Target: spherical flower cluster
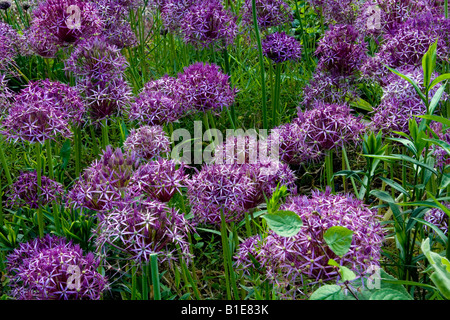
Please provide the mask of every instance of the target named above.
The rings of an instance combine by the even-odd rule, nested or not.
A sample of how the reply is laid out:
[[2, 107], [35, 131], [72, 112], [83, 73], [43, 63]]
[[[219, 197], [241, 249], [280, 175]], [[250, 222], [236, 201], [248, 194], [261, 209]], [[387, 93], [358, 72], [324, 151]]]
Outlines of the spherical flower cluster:
[[99, 260], [95, 258], [93, 253], [84, 254], [80, 246], [64, 239], [51, 235], [47, 235], [43, 238], [31, 240], [22, 244], [7, 256], [7, 268], [12, 290], [10, 294], [15, 298], [21, 300], [99, 300], [107, 287], [107, 279], [98, 272]]
[[221, 2], [217, 0], [201, 0], [194, 5], [190, 6], [183, 18], [180, 28], [184, 41], [195, 46], [203, 48], [220, 48], [224, 46], [230, 45], [234, 42], [237, 32], [236, 18], [229, 12], [224, 9]]
[[[409, 132], [408, 124], [410, 119], [418, 115], [422, 115], [427, 112], [425, 104], [420, 98], [412, 85], [406, 80], [394, 74], [390, 74], [386, 78], [387, 85], [383, 87], [383, 95], [380, 104], [374, 108], [371, 127], [377, 131], [381, 129], [386, 132], [391, 131], [401, 131], [407, 133]], [[400, 72], [406, 75], [418, 84], [419, 88], [423, 88], [423, 74], [421, 68], [414, 68], [408, 67], [399, 69]], [[437, 85], [429, 92], [431, 97], [441, 85]], [[437, 74], [433, 74], [432, 79], [436, 78]]]
[[15, 102], [11, 107], [8, 115], [4, 120], [2, 124], [4, 128], [3, 134], [11, 141], [24, 140], [32, 143], [36, 142], [43, 143], [49, 139], [54, 140], [59, 136], [66, 138], [70, 137], [72, 133], [69, 128], [71, 122], [79, 122], [83, 113], [83, 104], [78, 100], [77, 92], [68, 86], [58, 83], [45, 80], [44, 81], [30, 82], [16, 97]]
[[8, 88], [8, 81], [5, 75], [0, 74], [0, 118], [1, 118], [5, 115], [6, 115], [14, 100], [14, 92]]
[[86, 168], [68, 194], [70, 206], [90, 209], [101, 213], [113, 207], [118, 203], [120, 203], [127, 193], [127, 188], [133, 173], [139, 166], [139, 161], [133, 152], [124, 154], [120, 148], [114, 150], [108, 145], [100, 159], [93, 162], [90, 167]]
[[15, 58], [19, 55], [27, 55], [28, 51], [26, 47], [24, 37], [19, 34], [12, 26], [6, 23], [0, 21], [0, 71], [7, 72], [15, 76], [17, 72], [11, 67], [15, 62]]
[[367, 46], [364, 40], [352, 25], [331, 25], [329, 30], [325, 32], [324, 36], [320, 40], [315, 53], [319, 58], [317, 68], [322, 71], [332, 75], [343, 76], [350, 76], [355, 74], [359, 69], [366, 56]]
[[205, 164], [199, 172], [195, 174], [187, 181], [189, 202], [196, 222], [203, 224], [212, 224], [218, 225], [221, 221], [221, 211], [226, 222], [239, 221], [243, 218], [246, 211], [250, 209], [257, 194], [257, 190], [256, 185], [251, 178], [242, 171], [238, 165], [218, 165], [214, 164], [210, 165]]
[[38, 180], [36, 171], [28, 172], [21, 173], [15, 182], [10, 186], [10, 190], [8, 191], [6, 205], [10, 207], [17, 208], [23, 206], [28, 206], [33, 209], [37, 209], [40, 205], [45, 206], [51, 202], [59, 200], [63, 197], [64, 191], [63, 185], [45, 176], [41, 176], [41, 186], [38, 185]]
[[[288, 4], [281, 0], [255, 0], [256, 9], [257, 22], [260, 28], [266, 29], [272, 27], [278, 26], [286, 23], [292, 20], [291, 10]], [[252, 0], [246, 0], [243, 4], [243, 19], [247, 25], [251, 26], [253, 25], [253, 21]]]
[[195, 4], [199, 0], [162, 0], [159, 6], [164, 27], [172, 32], [178, 32], [184, 17], [191, 6]]
[[314, 161], [320, 159], [324, 154], [325, 150], [335, 149], [349, 142], [357, 142], [365, 127], [360, 118], [352, 115], [351, 110], [347, 105], [343, 105], [322, 103], [317, 103], [314, 109], [303, 111], [298, 109], [298, 117], [293, 120], [291, 124], [284, 124], [277, 128], [280, 139], [280, 154], [281, 160], [287, 163], [296, 164], [308, 161]]
[[[30, 27], [34, 36], [31, 41], [38, 41], [36, 47], [42, 47], [40, 40], [53, 46], [66, 46], [78, 42], [80, 39], [92, 37], [100, 33], [103, 27], [102, 21], [100, 17], [98, 9], [94, 2], [81, 0], [74, 1], [64, 0], [45, 0], [39, 4], [33, 12]], [[73, 12], [80, 12], [81, 21], [78, 21], [72, 16]], [[68, 9], [73, 7], [73, 11]], [[54, 51], [54, 48], [49, 51]]]
[[184, 68], [184, 71], [177, 76], [184, 89], [180, 94], [184, 105], [190, 106], [190, 108], [200, 112], [205, 112], [209, 110], [213, 112], [218, 112], [234, 103], [235, 95], [237, 90], [231, 87], [229, 81], [229, 76], [223, 73], [218, 65], [199, 62]]
[[[432, 208], [426, 212], [424, 216], [424, 220], [438, 227], [444, 234], [444, 235], [448, 235], [449, 216], [441, 209], [439, 208]], [[450, 211], [450, 203], [443, 203], [443, 205], [447, 207]]]
[[263, 54], [276, 63], [281, 63], [288, 60], [293, 61], [299, 61], [301, 58], [301, 52], [302, 48], [301, 45], [294, 37], [290, 36], [283, 32], [276, 32], [266, 36], [262, 43]]
[[189, 251], [188, 234], [193, 232], [193, 228], [189, 221], [185, 219], [184, 215], [177, 210], [169, 207], [165, 204], [158, 201], [148, 200], [143, 201], [130, 201], [121, 203], [118, 207], [111, 210], [108, 213], [99, 223], [97, 233], [98, 233], [97, 244], [98, 249], [107, 252], [110, 250], [115, 250], [127, 259], [132, 260], [136, 263], [140, 264], [150, 261], [150, 254], [158, 254], [158, 262], [171, 261], [177, 258], [176, 246], [179, 245], [181, 250], [181, 256], [177, 257], [189, 262], [191, 258]]
[[[313, 192], [311, 197], [301, 196], [290, 197], [280, 209], [296, 212], [303, 221], [303, 225], [298, 234], [291, 237], [282, 237], [269, 230], [269, 236], [263, 239], [257, 236], [247, 239], [240, 247], [236, 256], [237, 269], [249, 273], [253, 270], [261, 272], [273, 283], [277, 286], [281, 294], [292, 298], [297, 292], [302, 290], [305, 284], [331, 280], [338, 278], [338, 273], [335, 267], [328, 265], [328, 260], [333, 259], [341, 265], [348, 267], [358, 275], [362, 275], [370, 266], [379, 266], [379, 260], [381, 256], [381, 245], [384, 234], [378, 218], [376, 210], [370, 209], [359, 200], [350, 195], [332, 195], [329, 188], [325, 193]], [[353, 231], [352, 242], [348, 252], [341, 257], [337, 256], [328, 246], [323, 237], [326, 230], [334, 226], [341, 226]]]
[[[430, 154], [432, 154], [435, 159], [435, 166], [441, 170], [445, 169], [447, 165], [450, 165], [450, 156], [448, 152], [440, 146], [433, 144], [430, 148]], [[450, 144], [450, 130], [444, 129], [442, 123], [436, 122], [432, 122], [430, 127], [437, 136], [437, 140], [438, 139], [446, 143]]]
[[311, 0], [310, 2], [317, 11], [319, 11], [323, 15], [324, 23], [328, 25], [335, 24], [352, 24], [355, 20], [360, 7], [360, 2], [353, 0]]
[[181, 188], [185, 186], [187, 177], [185, 173], [185, 167], [183, 163], [179, 164], [174, 160], [168, 160], [163, 158], [159, 158], [142, 165], [135, 171], [130, 180], [128, 188], [129, 190], [129, 194], [133, 197], [137, 197], [141, 196], [160, 201], [161, 202], [169, 202], [177, 192], [181, 194]]
[[129, 152], [134, 152], [138, 158], [141, 158], [145, 160], [151, 160], [151, 159], [164, 154], [170, 152], [170, 146], [171, 142], [161, 126], [155, 125], [157, 126], [143, 126], [137, 129], [132, 129], [129, 135], [123, 144], [124, 151]]

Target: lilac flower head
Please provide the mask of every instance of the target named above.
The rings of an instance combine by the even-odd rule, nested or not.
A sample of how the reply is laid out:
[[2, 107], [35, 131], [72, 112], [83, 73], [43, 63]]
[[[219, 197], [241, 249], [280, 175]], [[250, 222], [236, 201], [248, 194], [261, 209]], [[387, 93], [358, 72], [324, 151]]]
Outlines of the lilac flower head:
[[12, 66], [15, 64], [15, 58], [20, 55], [27, 55], [28, 51], [26, 46], [24, 37], [19, 34], [12, 26], [6, 23], [0, 21], [0, 70], [8, 73], [12, 75], [18, 74]]
[[[158, 254], [158, 262], [170, 261], [179, 258], [189, 262], [191, 258], [189, 251], [188, 234], [194, 230], [189, 221], [185, 219], [184, 215], [177, 210], [169, 207], [165, 204], [157, 201], [146, 200], [146, 201], [123, 202], [116, 208], [112, 209], [98, 225], [98, 234], [97, 245], [99, 249], [107, 252], [113, 249], [117, 250], [118, 253], [139, 264], [150, 261], [150, 254]], [[181, 256], [177, 257], [176, 245], [179, 245], [181, 249]]]
[[6, 115], [14, 100], [15, 99], [13, 91], [9, 89], [8, 84], [8, 80], [7, 80], [5, 75], [0, 74], [0, 118], [1, 118], [5, 115]]
[[134, 153], [128, 153], [124, 154], [120, 148], [114, 150], [108, 146], [99, 160], [95, 160], [89, 167], [85, 169], [78, 180], [69, 192], [69, 202], [71, 206], [93, 210], [101, 213], [113, 207], [118, 203], [120, 203], [127, 193], [127, 188], [134, 171], [139, 167], [139, 162]]
[[[258, 235], [248, 239], [239, 249], [236, 256], [237, 262], [237, 269], [246, 272], [257, 269], [254, 260], [259, 263], [261, 272], [275, 285], [283, 296], [291, 298], [308, 283], [314, 284], [320, 281], [329, 281], [338, 277], [337, 269], [327, 264], [330, 258], [334, 259], [341, 265], [348, 267], [358, 275], [362, 275], [371, 265], [379, 266], [379, 261], [381, 257], [381, 246], [384, 234], [378, 219], [376, 210], [370, 209], [359, 200], [350, 195], [332, 195], [329, 189], [325, 193], [313, 192], [311, 197], [301, 196], [288, 197], [287, 203], [281, 206], [280, 210], [288, 210], [297, 213], [302, 219], [304, 224], [299, 233], [291, 237], [282, 237], [270, 231], [268, 236], [262, 240]], [[323, 238], [325, 231], [332, 226], [340, 226], [345, 227], [353, 231], [352, 243], [348, 252], [340, 258], [330, 250]]]
[[[265, 29], [276, 26], [284, 24], [292, 20], [291, 10], [288, 4], [281, 0], [255, 0], [257, 20], [259, 27]], [[249, 26], [253, 25], [252, 0], [246, 0], [243, 4], [243, 19]]]
[[107, 287], [107, 279], [97, 271], [99, 260], [90, 252], [85, 255], [79, 245], [75, 245], [71, 242], [67, 242], [64, 238], [59, 238], [52, 235], [47, 235], [41, 239], [37, 238], [22, 244], [7, 256], [7, 269], [10, 280], [11, 294], [14, 298], [21, 300], [99, 300]]
[[357, 16], [358, 10], [360, 6], [359, 2], [354, 0], [311, 0], [310, 2], [318, 12], [320, 10], [324, 18], [324, 23], [328, 25], [341, 24], [353, 24]]
[[192, 211], [197, 222], [204, 224], [213, 224], [218, 225], [221, 221], [221, 211], [223, 211], [224, 219], [228, 222], [235, 221], [239, 221], [243, 218], [245, 213], [253, 203], [253, 200], [257, 194], [256, 185], [249, 176], [244, 173], [238, 165], [213, 165], [204, 165], [200, 171], [192, 176], [187, 182], [188, 190], [188, 196]]
[[[428, 209], [424, 216], [424, 220], [435, 225], [436, 226], [445, 234], [443, 235], [448, 235], [448, 221], [449, 217], [448, 216], [442, 209], [438, 208], [433, 208], [429, 210]], [[450, 203], [443, 203], [443, 205], [450, 209]]]
[[123, 147], [126, 152], [135, 152], [137, 158], [141, 158], [146, 160], [150, 160], [153, 158], [164, 154], [170, 152], [170, 146], [171, 142], [161, 126], [155, 125], [157, 126], [143, 126], [137, 129], [132, 129], [128, 137], [124, 142]]
[[178, 75], [179, 82], [184, 86], [184, 90], [181, 92], [181, 96], [183, 103], [189, 106], [196, 111], [203, 112], [210, 110], [214, 112], [219, 112], [224, 108], [229, 107], [234, 101], [237, 90], [230, 87], [229, 76], [223, 73], [218, 65], [199, 62], [184, 68], [184, 71]]
[[7, 197], [7, 206], [15, 208], [28, 205], [31, 209], [37, 209], [39, 205], [44, 206], [63, 197], [64, 191], [63, 185], [45, 176], [41, 176], [41, 185], [39, 188], [36, 170], [31, 172], [27, 172], [21, 173], [17, 179], [10, 187]]
[[185, 186], [187, 177], [185, 173], [185, 168], [183, 163], [179, 164], [174, 160], [159, 158], [160, 159], [153, 160], [140, 166], [134, 173], [130, 180], [129, 187], [130, 194], [134, 197], [144, 196], [145, 197], [162, 202], [169, 202], [177, 192], [181, 194], [181, 188]]
[[191, 6], [195, 4], [199, 0], [164, 0], [160, 5], [161, 17], [163, 21], [163, 25], [168, 29], [173, 32], [178, 32], [184, 17]]
[[[430, 148], [430, 154], [434, 155], [435, 161], [435, 166], [441, 170], [442, 170], [448, 165], [450, 165], [450, 155], [445, 149], [440, 146], [433, 144]], [[450, 130], [447, 128], [443, 128], [442, 123], [436, 122], [432, 122], [430, 127], [437, 136], [438, 139], [446, 143], [450, 144]]]
[[[77, 43], [80, 39], [87, 38], [97, 35], [103, 27], [97, 8], [94, 2], [83, 0], [70, 1], [68, 0], [46, 0], [38, 4], [40, 5], [33, 11], [30, 29], [38, 29], [49, 38], [50, 42], [59, 46], [66, 46], [73, 43]], [[79, 10], [82, 21], [73, 21], [72, 13]], [[68, 8], [74, 8], [72, 11]]]
[[295, 61], [299, 61], [301, 58], [301, 45], [294, 37], [290, 36], [283, 32], [276, 32], [268, 35], [262, 42], [262, 48], [265, 55], [276, 63], [280, 63], [288, 60]]
[[229, 12], [224, 9], [220, 1], [216, 0], [202, 0], [189, 7], [184, 17], [180, 27], [183, 38], [185, 42], [203, 48], [209, 48], [215, 44], [217, 44], [218, 48], [232, 44], [237, 34], [236, 18]]
[[319, 58], [317, 69], [332, 75], [347, 76], [355, 74], [366, 57], [367, 46], [364, 40], [352, 25], [332, 25], [328, 31], [326, 31], [322, 39], [320, 40], [315, 53]]

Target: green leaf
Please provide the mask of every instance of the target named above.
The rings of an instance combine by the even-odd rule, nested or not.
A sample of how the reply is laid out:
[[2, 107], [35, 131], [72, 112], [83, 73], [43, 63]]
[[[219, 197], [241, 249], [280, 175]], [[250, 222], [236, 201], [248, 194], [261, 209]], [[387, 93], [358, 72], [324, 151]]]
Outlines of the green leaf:
[[372, 105], [368, 102], [361, 98], [359, 98], [358, 101], [351, 103], [351, 105], [357, 108], [371, 112], [373, 109]]
[[430, 228], [442, 239], [444, 243], [447, 243], [448, 239], [442, 231], [435, 225], [425, 220], [418, 218], [411, 218], [429, 227]]
[[336, 267], [339, 268], [339, 272], [341, 276], [341, 280], [344, 282], [347, 281], [351, 281], [357, 278], [354, 272], [348, 268], [344, 266], [339, 265], [334, 259], [329, 259], [328, 264]]
[[437, 176], [438, 172], [432, 167], [427, 164], [426, 164], [411, 157], [405, 155], [399, 154], [391, 154], [390, 156], [378, 155], [366, 155], [364, 156], [369, 157], [378, 158], [384, 160], [404, 160], [413, 164], [424, 168], [430, 171]]
[[442, 294], [446, 299], [450, 299], [450, 262], [447, 258], [443, 257], [436, 253], [431, 251], [429, 242], [429, 238], [428, 238], [421, 243], [421, 248], [431, 265], [434, 271], [431, 275], [430, 278]]
[[71, 151], [71, 143], [70, 139], [66, 139], [66, 140], [63, 144], [60, 151], [60, 156], [62, 160], [62, 162], [61, 169], [65, 169], [70, 159]]
[[380, 177], [380, 180], [384, 181], [385, 183], [403, 194], [407, 197], [411, 196], [410, 195], [409, 192], [405, 189], [398, 183], [390, 179], [384, 177]]
[[423, 84], [424, 88], [428, 88], [430, 83], [431, 77], [432, 74], [435, 68], [436, 62], [436, 57], [437, 39], [429, 48], [422, 58], [423, 80]]
[[448, 74], [444, 74], [440, 75], [432, 81], [429, 88], [430, 90], [439, 83], [443, 81], [444, 80], [450, 79], [450, 73], [446, 73]]
[[383, 289], [377, 290], [370, 296], [369, 300], [412, 300], [410, 296], [408, 296], [399, 291], [393, 289], [387, 288]]
[[335, 254], [341, 257], [347, 253], [351, 245], [352, 239], [353, 231], [341, 226], [335, 226], [328, 228], [323, 237], [326, 242]]
[[441, 99], [445, 89], [446, 85], [447, 84], [443, 84], [435, 93], [433, 97], [430, 102], [428, 113], [429, 115], [433, 115], [436, 108], [438, 104]]
[[303, 224], [303, 222], [299, 215], [294, 212], [290, 211], [278, 211], [274, 213], [268, 213], [262, 216], [266, 221], [270, 229], [274, 231], [277, 234], [284, 237], [290, 237], [296, 235], [300, 230]]
[[340, 286], [336, 285], [323, 285], [318, 289], [310, 296], [310, 300], [339, 300], [339, 294], [342, 290]]
[[412, 85], [419, 96], [424, 103], [428, 103], [428, 101], [426, 101], [426, 97], [425, 96], [420, 89], [416, 83], [411, 79], [407, 76], [402, 74], [396, 70], [389, 67], [385, 65], [385, 67], [395, 74], [406, 80]]
[[434, 121], [439, 122], [447, 126], [448, 127], [450, 127], [450, 119], [445, 118], [445, 117], [434, 115], [418, 115], [420, 116], [415, 116], [417, 117], [429, 120], [433, 120]]

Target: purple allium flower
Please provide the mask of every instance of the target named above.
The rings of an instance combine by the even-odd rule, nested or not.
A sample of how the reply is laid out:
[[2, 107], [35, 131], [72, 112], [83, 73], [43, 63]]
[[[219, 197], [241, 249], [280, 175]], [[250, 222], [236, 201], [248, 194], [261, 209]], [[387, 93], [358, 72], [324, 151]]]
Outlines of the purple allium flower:
[[136, 157], [145, 159], [146, 160], [150, 160], [155, 157], [160, 156], [166, 153], [170, 152], [170, 147], [171, 143], [169, 138], [161, 126], [155, 125], [157, 126], [143, 126], [137, 129], [132, 129], [129, 135], [123, 144], [123, 147], [126, 152], [135, 152]]
[[51, 81], [48, 79], [43, 80], [38, 80], [34, 82], [30, 82], [20, 93], [17, 98], [17, 101], [25, 101], [36, 100], [51, 105], [56, 109], [66, 114], [69, 120], [70, 121], [76, 124], [80, 124], [83, 120], [84, 113], [86, 108], [77, 89], [66, 84], [56, 81]]
[[360, 117], [356, 117], [351, 114], [351, 108], [346, 105], [331, 104], [323, 103], [317, 103], [313, 109], [304, 111], [298, 109], [298, 117], [294, 119], [292, 123], [282, 125], [277, 128], [280, 138], [280, 154], [281, 160], [287, 163], [296, 164], [307, 161], [314, 161], [320, 159], [324, 154], [324, 150], [336, 149], [346, 143], [351, 142], [358, 142], [360, 133], [365, 130], [365, 126], [362, 122]]
[[[185, 219], [184, 215], [174, 208], [170, 208], [165, 204], [158, 201], [134, 201], [132, 202], [123, 202], [116, 208], [112, 209], [98, 225], [98, 234], [97, 245], [100, 250], [108, 251], [108, 249], [115, 249], [122, 253], [127, 259], [132, 260], [137, 264], [141, 264], [150, 261], [150, 254], [158, 254], [158, 262], [170, 261], [180, 258], [188, 262], [191, 258], [189, 251], [189, 245], [187, 235], [194, 230], [189, 221]], [[181, 256], [177, 258], [176, 245], [179, 245], [181, 250]]]
[[7, 269], [10, 280], [11, 294], [14, 298], [21, 300], [99, 300], [107, 287], [107, 279], [97, 271], [100, 261], [90, 252], [85, 255], [79, 245], [52, 235], [47, 235], [41, 239], [37, 238], [22, 244], [7, 256]]
[[193, 5], [200, 0], [164, 0], [160, 5], [161, 17], [163, 21], [163, 25], [172, 32], [178, 32], [184, 17], [186, 14], [188, 9]]
[[12, 207], [28, 206], [33, 209], [37, 209], [39, 205], [44, 206], [63, 197], [64, 191], [63, 185], [45, 176], [41, 176], [41, 187], [38, 186], [37, 171], [32, 172], [22, 172], [15, 182], [11, 185], [7, 195], [7, 206]]
[[343, 76], [350, 76], [356, 73], [366, 58], [367, 46], [363, 38], [352, 25], [332, 25], [329, 30], [325, 32], [324, 36], [320, 40], [315, 53], [319, 58], [317, 68], [321, 71], [334, 75]]
[[[386, 132], [391, 131], [401, 131], [407, 133], [409, 132], [408, 125], [410, 119], [417, 115], [424, 115], [427, 111], [425, 105], [416, 92], [413, 86], [406, 80], [392, 73], [386, 77], [384, 82], [388, 84], [383, 87], [383, 95], [380, 103], [371, 113], [373, 114], [371, 127], [377, 131], [381, 129]], [[423, 74], [420, 68], [405, 67], [397, 70], [409, 77], [418, 84], [419, 88], [423, 89]], [[432, 97], [440, 85], [437, 85], [431, 90], [430, 95]], [[432, 79], [436, 78], [438, 74], [433, 74]], [[442, 97], [445, 99], [446, 95]]]
[[0, 21], [0, 71], [4, 71], [10, 73], [11, 75], [15, 75], [18, 73], [12, 67], [15, 63], [15, 58], [20, 55], [27, 55], [28, 51], [26, 46], [24, 37], [19, 34], [12, 26], [6, 23]]
[[301, 52], [302, 48], [301, 45], [294, 37], [290, 36], [283, 32], [276, 32], [266, 36], [262, 43], [262, 48], [265, 55], [276, 63], [281, 63], [288, 60], [295, 61], [299, 61], [301, 58]]
[[45, 58], [54, 58], [60, 48], [55, 42], [53, 37], [48, 31], [43, 28], [38, 27], [37, 21], [32, 28], [25, 30], [24, 35], [26, 37], [26, 41], [31, 51]]
[[310, 0], [310, 2], [318, 12], [320, 10], [324, 18], [324, 22], [328, 25], [339, 24], [353, 24], [353, 23], [357, 17], [357, 13], [360, 6], [360, 2], [353, 0]]
[[[433, 144], [430, 148], [430, 153], [434, 156], [435, 160], [435, 166], [441, 170], [445, 168], [448, 165], [450, 165], [450, 156], [446, 150], [439, 146]], [[442, 123], [436, 122], [432, 122], [430, 127], [437, 136], [438, 139], [450, 144], [450, 131], [448, 128], [444, 129]]]
[[160, 158], [149, 162], [142, 165], [136, 170], [131, 178], [128, 186], [130, 195], [133, 197], [137, 197], [142, 196], [162, 202], [169, 202], [177, 192], [181, 194], [181, 188], [185, 187], [187, 176], [185, 173], [185, 167], [183, 163], [179, 164], [177, 161]]
[[128, 83], [121, 77], [117, 77], [109, 80], [105, 80], [93, 81], [93, 79], [81, 79], [77, 85], [78, 89], [83, 97], [86, 104], [90, 119], [94, 122], [98, 122], [102, 120], [119, 114], [125, 111], [127, 106], [132, 102], [132, 89]]
[[139, 161], [133, 152], [124, 154], [120, 148], [114, 150], [108, 145], [99, 160], [95, 160], [90, 166], [84, 170], [79, 179], [69, 192], [68, 196], [71, 206], [90, 209], [101, 213], [106, 210], [110, 209], [124, 198], [127, 192], [127, 188], [134, 171], [139, 167]]
[[[259, 27], [265, 29], [272, 27], [278, 26], [286, 23], [292, 20], [291, 8], [284, 1], [280, 0], [255, 0], [257, 20]], [[249, 26], [253, 25], [252, 0], [246, 0], [243, 4], [243, 19]]]
[[239, 165], [207, 165], [205, 164], [199, 172], [195, 174], [187, 181], [189, 202], [196, 222], [204, 224], [213, 224], [218, 225], [221, 221], [221, 210], [226, 222], [239, 221], [243, 218], [245, 213], [253, 203], [258, 191], [255, 184], [252, 179], [242, 171]]
[[46, 94], [46, 87], [40, 87], [38, 83], [31, 83], [28, 87], [23, 90], [17, 95], [14, 105], [10, 108], [8, 116], [4, 120], [2, 124], [4, 129], [2, 133], [6, 136], [9, 141], [25, 140], [32, 143], [36, 142], [43, 143], [49, 139], [54, 140], [59, 136], [66, 138], [70, 137], [72, 133], [69, 128], [73, 110], [67, 110], [73, 106], [67, 107], [64, 103], [62, 98], [57, 95]]
[[0, 74], [0, 118], [1, 118], [8, 113], [9, 109], [13, 103], [15, 96], [13, 91], [9, 89], [8, 84], [8, 80], [7, 80], [5, 75]]
[[[236, 256], [237, 262], [237, 269], [249, 273], [255, 269], [265, 274], [267, 278], [279, 288], [281, 294], [291, 298], [310, 281], [314, 284], [320, 281], [329, 281], [338, 277], [338, 273], [335, 267], [328, 265], [328, 261], [331, 257], [340, 264], [353, 270], [356, 274], [361, 275], [371, 266], [379, 266], [379, 261], [381, 257], [381, 246], [384, 234], [376, 210], [370, 209], [359, 200], [350, 195], [333, 195], [328, 188], [324, 193], [314, 191], [311, 197], [301, 196], [288, 197], [286, 204], [282, 205], [280, 209], [292, 211], [298, 214], [303, 220], [303, 226], [297, 235], [290, 237], [282, 237], [269, 230], [268, 236], [262, 240], [258, 235], [250, 238], [240, 246]], [[334, 226], [340, 226], [345, 227], [353, 231], [352, 243], [348, 252], [341, 257], [334, 254], [323, 239], [323, 235], [327, 229]], [[254, 260], [259, 264], [259, 268], [255, 264]]]
[[218, 48], [233, 44], [235, 38], [237, 34], [237, 27], [236, 22], [237, 18], [223, 8], [222, 3], [218, 0], [200, 0], [189, 8], [184, 16], [180, 29], [185, 42], [201, 48], [209, 48], [216, 44]]
[[130, 106], [128, 110], [128, 115], [131, 120], [137, 120], [140, 125], [162, 125], [176, 121], [182, 116], [183, 110], [181, 105], [177, 101], [162, 93], [157, 91], [148, 90], [145, 86], [140, 94]]
[[[30, 29], [34, 30], [39, 29], [43, 31], [36, 33], [45, 35], [49, 42], [58, 46], [66, 46], [73, 43], [77, 43], [80, 39], [87, 38], [97, 35], [101, 32], [103, 25], [97, 7], [93, 1], [77, 0], [72, 1], [66, 0], [46, 0], [39, 3], [38, 7], [33, 11]], [[80, 13], [80, 21], [74, 21], [74, 14], [78, 9]], [[76, 6], [73, 10], [68, 9], [72, 6]]]
[[214, 112], [218, 112], [234, 103], [235, 95], [237, 91], [236, 89], [230, 87], [229, 76], [223, 73], [218, 65], [198, 62], [184, 68], [184, 72], [180, 73], [178, 76], [179, 81], [182, 85], [184, 90], [180, 93], [183, 104], [188, 106], [196, 111], [203, 112], [210, 110]]
[[[434, 208], [427, 210], [427, 211], [424, 216], [424, 220], [435, 225], [436, 226], [445, 234], [443, 235], [448, 235], [449, 216], [441, 209], [439, 208]], [[442, 203], [443, 205], [449, 209], [450, 209], [450, 203]], [[424, 227], [428, 229], [427, 225]]]
[[116, 46], [107, 42], [104, 37], [92, 37], [81, 41], [75, 48], [70, 56], [65, 62], [66, 70], [73, 72], [76, 77], [92, 79], [93, 81], [100, 80], [110, 81], [110, 80], [118, 77], [122, 77], [125, 70], [129, 65], [125, 57], [121, 54], [120, 49]]

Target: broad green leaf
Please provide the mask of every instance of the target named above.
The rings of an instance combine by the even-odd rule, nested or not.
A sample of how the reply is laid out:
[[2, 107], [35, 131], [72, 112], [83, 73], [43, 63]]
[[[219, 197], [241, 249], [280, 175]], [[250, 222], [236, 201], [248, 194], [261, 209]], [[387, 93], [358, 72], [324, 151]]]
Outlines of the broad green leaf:
[[360, 97], [357, 101], [352, 103], [351, 105], [357, 108], [371, 112], [373, 109], [372, 105], [368, 102], [361, 98]]
[[450, 73], [446, 73], [448, 74], [444, 74], [440, 75], [432, 81], [429, 88], [430, 90], [436, 85], [444, 80], [450, 79]]
[[450, 175], [446, 173], [444, 173], [444, 174], [441, 181], [441, 186], [440, 184], [439, 189], [443, 189], [447, 188], [447, 187], [450, 183]]
[[355, 273], [347, 267], [339, 265], [334, 259], [329, 259], [328, 264], [339, 268], [339, 272], [341, 276], [341, 279], [343, 282], [348, 281], [353, 281], [356, 277]]
[[436, 57], [437, 39], [429, 48], [422, 58], [423, 80], [423, 84], [424, 88], [428, 88], [428, 87], [430, 83], [432, 74], [435, 68], [436, 62]]
[[434, 115], [418, 115], [420, 116], [415, 116], [417, 117], [429, 120], [433, 120], [434, 121], [439, 122], [447, 126], [448, 127], [450, 127], [450, 119], [445, 118], [445, 117]]
[[385, 183], [398, 191], [402, 193], [406, 196], [408, 197], [410, 196], [409, 192], [405, 189], [398, 183], [390, 179], [384, 177], [380, 177], [381, 180], [385, 182]]
[[429, 238], [428, 238], [421, 243], [421, 248], [431, 265], [434, 271], [431, 275], [430, 278], [445, 298], [450, 299], [450, 263], [447, 258], [443, 257], [436, 253], [431, 251], [429, 242]]
[[318, 289], [310, 296], [310, 300], [339, 300], [339, 294], [342, 290], [340, 286], [336, 285], [323, 285]]
[[429, 227], [430, 228], [442, 239], [444, 243], [447, 243], [448, 239], [442, 231], [435, 225], [425, 220], [418, 218], [411, 218]]
[[268, 224], [269, 228], [279, 235], [285, 237], [290, 237], [296, 235], [300, 230], [303, 224], [303, 222], [298, 214], [294, 212], [290, 211], [278, 211], [274, 213], [268, 213], [262, 216]]
[[370, 296], [369, 300], [412, 300], [411, 297], [406, 295], [399, 291], [392, 289], [386, 288], [384, 289], [377, 290]]
[[335, 254], [341, 257], [347, 253], [351, 245], [353, 232], [347, 228], [340, 226], [332, 226], [325, 232], [323, 237], [325, 241]]
[[436, 108], [438, 104], [441, 99], [445, 89], [446, 85], [444, 83], [435, 93], [430, 102], [429, 107], [428, 113], [429, 115], [433, 115]]

